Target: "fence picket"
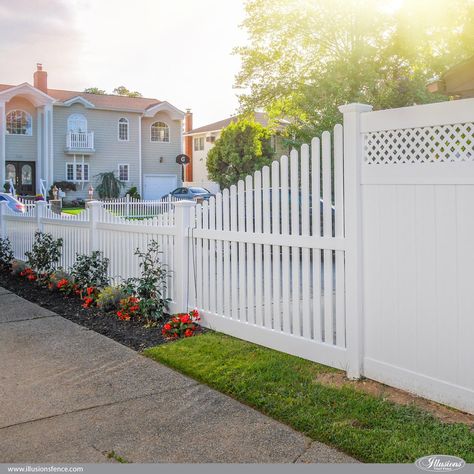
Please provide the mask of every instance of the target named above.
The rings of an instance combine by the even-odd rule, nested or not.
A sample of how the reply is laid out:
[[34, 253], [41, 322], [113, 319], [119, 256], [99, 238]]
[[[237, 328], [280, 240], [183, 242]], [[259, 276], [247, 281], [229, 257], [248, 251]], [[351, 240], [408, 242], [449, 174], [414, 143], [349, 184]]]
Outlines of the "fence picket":
[[[291, 276], [292, 284], [291, 289], [292, 311], [292, 333], [301, 337], [300, 291], [300, 247], [296, 246], [291, 246]], [[292, 150], [290, 154], [290, 197], [291, 227], [291, 235], [295, 236], [300, 234], [300, 206], [299, 183], [299, 159], [297, 150]]]
[[[272, 302], [273, 306], [272, 311], [274, 322], [273, 328], [279, 331], [282, 331], [282, 324], [280, 298], [280, 280], [281, 276], [280, 269], [280, 251], [281, 247], [277, 245], [273, 245], [272, 250], [272, 274], [273, 278], [272, 283], [272, 294], [273, 292]], [[271, 201], [272, 233], [279, 235], [280, 233], [280, 169], [278, 161], [273, 161], [271, 167], [272, 197]]]
[[[247, 312], [246, 289], [246, 275], [245, 242], [239, 242], [238, 247], [238, 264], [239, 268], [238, 272], [239, 278], [239, 319], [243, 321], [247, 321]], [[245, 223], [245, 187], [244, 182], [240, 180], [237, 186], [238, 200], [237, 204], [238, 210], [238, 231], [244, 233], [246, 232]]]
[[[321, 178], [320, 165], [320, 139], [314, 138], [311, 143], [311, 175], [312, 211], [311, 220], [312, 236], [321, 236], [321, 196], [320, 183]], [[312, 306], [313, 316], [312, 324], [313, 328], [313, 338], [317, 341], [322, 341], [321, 285], [321, 249], [312, 249], [312, 296], [313, 302]]]
[[[264, 262], [264, 318], [263, 325], [269, 328], [273, 328], [274, 326], [272, 312], [272, 287], [271, 264], [271, 246], [267, 244], [263, 246]], [[270, 170], [268, 166], [264, 166], [262, 170], [262, 202], [263, 232], [266, 234], [271, 234], [270, 196]]]
[[[254, 268], [254, 243], [248, 243], [247, 246], [247, 321], [250, 323], [255, 324], [255, 291]], [[245, 181], [246, 211], [246, 233], [254, 233], [254, 198], [253, 181], [252, 176], [247, 176]]]
[[[283, 332], [287, 333], [291, 333], [291, 314], [290, 307], [291, 303], [290, 294], [291, 277], [290, 266], [290, 247], [288, 244], [282, 247], [282, 312]], [[281, 230], [282, 234], [289, 238], [290, 231], [289, 220], [289, 165], [287, 156], [282, 156], [280, 161], [281, 171], [281, 181], [280, 185], [281, 189]]]
[[[310, 304], [310, 286], [311, 282], [310, 265], [310, 250], [307, 248], [302, 248], [302, 267], [301, 276], [302, 298], [302, 336], [310, 339], [312, 330], [311, 323], [312, 310]], [[309, 145], [303, 144], [301, 148], [301, 202], [301, 231], [302, 235], [310, 235], [310, 194], [309, 183], [310, 179], [309, 158]]]

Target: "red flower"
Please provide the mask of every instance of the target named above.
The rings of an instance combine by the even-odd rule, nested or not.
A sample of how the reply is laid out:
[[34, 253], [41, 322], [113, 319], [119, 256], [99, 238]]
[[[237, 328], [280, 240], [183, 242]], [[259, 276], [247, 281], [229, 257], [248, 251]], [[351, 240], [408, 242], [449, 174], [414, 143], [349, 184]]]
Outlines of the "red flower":
[[193, 330], [189, 329], [187, 329], [184, 334], [185, 337], [189, 337], [193, 336], [194, 332]]
[[189, 314], [195, 319], [198, 320], [200, 319], [198, 311], [196, 309], [192, 310]]
[[89, 296], [93, 294], [95, 292], [95, 288], [93, 287], [88, 287], [86, 290], [87, 295], [89, 295]]
[[187, 314], [181, 315], [181, 319], [180, 317], [182, 323], [186, 323], [185, 324], [190, 322], [191, 320], [190, 316]]
[[168, 323], [163, 326], [165, 330], [169, 330], [171, 329], [171, 325]]
[[70, 282], [66, 279], [62, 279], [56, 284], [58, 285], [56, 285], [58, 289], [62, 289], [61, 288], [68, 285], [69, 283]]

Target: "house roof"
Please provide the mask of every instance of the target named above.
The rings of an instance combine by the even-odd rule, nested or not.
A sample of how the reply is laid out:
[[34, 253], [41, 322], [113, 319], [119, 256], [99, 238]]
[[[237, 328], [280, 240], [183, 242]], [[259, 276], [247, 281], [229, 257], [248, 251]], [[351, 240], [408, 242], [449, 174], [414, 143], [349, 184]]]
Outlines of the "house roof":
[[[219, 131], [226, 127], [231, 123], [237, 121], [243, 115], [236, 115], [223, 120], [218, 121], [198, 128], [193, 129], [185, 133], [185, 135], [191, 135], [203, 133], [208, 132], [212, 132]], [[255, 112], [254, 115], [256, 122], [266, 127], [268, 125], [269, 121], [267, 114], [260, 112]], [[282, 120], [281, 119], [280, 123], [285, 125], [286, 121]]]
[[[78, 91], [74, 91], [54, 89], [48, 89], [48, 95], [57, 100], [60, 104], [76, 97], [82, 97], [92, 104], [96, 107], [102, 109], [123, 110], [140, 112], [144, 112], [148, 109], [162, 103], [163, 102], [152, 98], [138, 98], [107, 94], [102, 95], [96, 94], [92, 94]], [[14, 87], [16, 86], [5, 84], [0, 84], [0, 92]]]
[[474, 56], [452, 67], [448, 70], [440, 77], [434, 80], [427, 85], [427, 90], [432, 93], [439, 93], [450, 96], [457, 96], [463, 98], [474, 97]]

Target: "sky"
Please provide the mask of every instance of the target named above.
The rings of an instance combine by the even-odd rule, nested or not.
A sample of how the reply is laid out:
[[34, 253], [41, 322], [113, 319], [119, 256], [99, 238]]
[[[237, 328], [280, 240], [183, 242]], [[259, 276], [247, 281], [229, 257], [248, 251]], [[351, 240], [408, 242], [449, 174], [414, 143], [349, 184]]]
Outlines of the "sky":
[[182, 110], [192, 108], [195, 127], [219, 120], [234, 114], [238, 105], [237, 90], [233, 88], [234, 78], [240, 67], [239, 57], [232, 54], [232, 48], [246, 43], [246, 32], [239, 27], [244, 17], [244, 0], [0, 0], [0, 83], [14, 84], [31, 82], [36, 63], [40, 62], [48, 73], [48, 84], [50, 88], [78, 90], [94, 86], [110, 92], [119, 85], [141, 92], [145, 96], [168, 101]]

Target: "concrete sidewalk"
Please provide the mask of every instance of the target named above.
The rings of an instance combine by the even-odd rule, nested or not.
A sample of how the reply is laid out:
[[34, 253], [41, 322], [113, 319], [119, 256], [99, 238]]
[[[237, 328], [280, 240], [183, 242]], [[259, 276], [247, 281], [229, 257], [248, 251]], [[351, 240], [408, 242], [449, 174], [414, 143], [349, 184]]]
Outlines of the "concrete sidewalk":
[[0, 288], [0, 463], [79, 463], [116, 462], [107, 456], [112, 452], [130, 462], [159, 463], [233, 462], [248, 463], [337, 462], [355, 462], [353, 459], [323, 444], [312, 441], [308, 438], [248, 407], [159, 364], [105, 337], [78, 325]]

